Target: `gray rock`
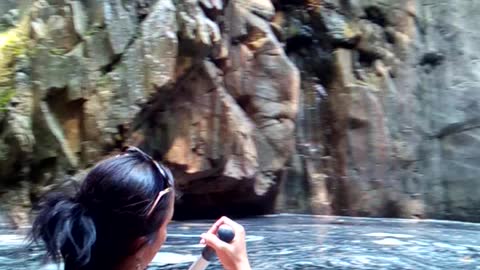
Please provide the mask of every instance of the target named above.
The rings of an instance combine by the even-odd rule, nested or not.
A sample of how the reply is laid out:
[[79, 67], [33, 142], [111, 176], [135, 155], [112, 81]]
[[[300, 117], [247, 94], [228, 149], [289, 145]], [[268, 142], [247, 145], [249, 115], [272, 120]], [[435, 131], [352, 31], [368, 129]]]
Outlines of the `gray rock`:
[[83, 44], [80, 44], [68, 54], [64, 55], [57, 55], [50, 52], [49, 49], [43, 46], [38, 46], [35, 50], [35, 55], [32, 61], [33, 67], [33, 76], [38, 84], [41, 97], [44, 98], [48, 95], [50, 89], [60, 89], [67, 88], [69, 92], [66, 102], [78, 99], [87, 98], [86, 92], [92, 88], [88, 73], [89, 67], [84, 57], [83, 59]]
[[[164, 71], [161, 78], [151, 78], [152, 82], [149, 81], [150, 78], [146, 76], [149, 72], [146, 63], [146, 58], [149, 56], [144, 53], [145, 51], [142, 40], [137, 40], [133, 45], [128, 48], [124, 55], [122, 63], [123, 67], [121, 77], [125, 79], [125, 93], [129, 98], [129, 102], [139, 105], [147, 101], [149, 94], [154, 92], [155, 88], [154, 80], [163, 80], [163, 83], [171, 79], [162, 67], [166, 67], [164, 65], [155, 67], [156, 70], [162, 69]], [[159, 60], [158, 64], [160, 64]]]
[[58, 55], [50, 53], [50, 49], [44, 46], [39, 46], [35, 48], [35, 54], [32, 59], [33, 71], [33, 78], [37, 81], [40, 88], [41, 93], [42, 97], [46, 95], [46, 90], [54, 88], [60, 89], [65, 87], [68, 83], [70, 77], [69, 75], [72, 68], [72, 63], [69, 63], [67, 57], [63, 55]]
[[[221, 38], [221, 34], [218, 25], [205, 15], [205, 14], [197, 1], [183, 0], [178, 2], [178, 15], [180, 36], [185, 39], [193, 42], [194, 46], [199, 47], [200, 51], [202, 51], [203, 47], [209, 47], [213, 44], [219, 42]], [[210, 9], [212, 9], [214, 5], [210, 5]]]
[[[453, 125], [462, 125], [479, 116], [480, 108], [476, 101], [479, 96], [476, 90], [476, 83], [479, 79], [478, 68], [476, 62], [472, 60], [478, 49], [475, 32], [479, 30], [475, 25], [473, 14], [480, 11], [480, 6], [472, 5], [467, 2], [450, 3], [418, 6], [417, 13], [422, 19], [428, 21], [423, 38], [423, 47], [416, 52], [418, 56], [435, 51], [441, 51], [443, 55], [441, 65], [420, 67], [405, 74], [398, 80], [408, 80], [407, 75], [417, 79], [414, 85], [402, 83], [398, 85], [403, 89], [405, 84], [407, 97], [411, 100], [416, 96], [419, 100], [409, 101], [414, 110], [415, 116], [403, 113], [409, 124], [423, 134], [435, 134], [441, 130], [446, 130]], [[431, 216], [442, 218], [469, 219], [475, 220], [478, 213], [478, 195], [477, 164], [478, 127], [474, 125], [463, 125], [467, 128], [454, 129], [450, 132], [445, 132], [443, 136], [423, 140], [418, 142], [422, 161], [417, 164], [423, 175], [418, 181], [419, 190], [426, 193], [424, 199]], [[430, 185], [440, 191], [439, 198], [427, 190]], [[438, 207], [445, 211], [434, 211]], [[424, 144], [430, 144], [428, 148], [424, 148]]]
[[[474, 179], [477, 174], [477, 133], [480, 108], [476, 101], [478, 94], [475, 90], [478, 77], [474, 52], [478, 51], [472, 13], [478, 12], [479, 5], [470, 5], [466, 2], [425, 4], [420, 1], [351, 1], [351, 10], [337, 4], [341, 12], [356, 17], [354, 21], [361, 32], [361, 39], [348, 56], [336, 60], [332, 80], [327, 86], [328, 120], [319, 128], [314, 116], [305, 115], [309, 118], [297, 127], [303, 144], [312, 148], [320, 141], [331, 155], [331, 164], [307, 155], [307, 161], [311, 162], [332, 180], [328, 192], [332, 209], [338, 213], [356, 215], [448, 218], [466, 220], [478, 220], [478, 181]], [[313, 106], [318, 113], [326, 103], [315, 103], [306, 88], [303, 107]], [[293, 58], [302, 57], [308, 62], [313, 55], [299, 53]], [[326, 139], [320, 140], [310, 134], [317, 134]]]
[[130, 15], [124, 8], [120, 0], [103, 0], [103, 6], [105, 23], [109, 37], [111, 46], [113, 50], [114, 54], [119, 54], [123, 53], [127, 46], [131, 41], [135, 32], [135, 23]]
[[83, 43], [79, 45], [68, 54], [66, 54], [68, 63], [72, 66], [70, 72], [69, 70], [67, 87], [68, 89], [68, 96], [66, 102], [88, 99], [89, 93], [93, 87], [89, 74], [89, 64], [83, 56], [84, 47]]
[[142, 36], [141, 41], [143, 48], [142, 55], [138, 55], [139, 58], [143, 57], [143, 61], [144, 67], [143, 72], [139, 76], [145, 75], [146, 87], [150, 93], [153, 89], [157, 89], [169, 82], [173, 81], [174, 77], [176, 64], [178, 43], [177, 38], [177, 30], [176, 9], [172, 1], [158, 1], [153, 7], [152, 11], [142, 24]]
[[40, 41], [44, 39], [48, 36], [48, 31], [47, 26], [43, 20], [35, 19], [37, 20], [34, 20], [30, 23], [31, 27], [31, 31], [33, 39], [37, 41]]
[[31, 0], [5, 0], [0, 2], [0, 18], [3, 17], [8, 14], [9, 19], [12, 19], [12, 22], [16, 23], [20, 17], [24, 15], [24, 14], [31, 6], [33, 1]]
[[50, 16], [46, 22], [48, 30], [49, 39], [53, 42], [49, 45], [53, 48], [67, 52], [71, 50], [78, 44], [79, 40], [78, 36], [74, 30], [74, 25], [72, 19], [71, 14], [67, 14], [66, 16], [54, 15]]
[[19, 16], [19, 11], [16, 9], [12, 9], [7, 13], [0, 17], [0, 23], [4, 25], [10, 26], [14, 26], [17, 24]]
[[93, 33], [85, 38], [85, 48], [86, 52], [85, 54], [90, 60], [95, 69], [99, 70], [108, 65], [113, 61], [114, 55], [113, 50], [109, 41], [108, 35], [105, 30], [98, 30]]
[[88, 17], [85, 8], [84, 4], [80, 1], [70, 1], [70, 6], [72, 10], [73, 22], [75, 29], [76, 33], [81, 37], [84, 38], [85, 35], [87, 31], [88, 25]]
[[[478, 29], [475, 19], [480, 7], [471, 1], [432, 3], [410, 0], [296, 1], [296, 7], [275, 11], [271, 1], [230, 1], [224, 8], [221, 1], [199, 1], [39, 0], [30, 5], [30, 36], [34, 41], [26, 57], [15, 59], [14, 68], [16, 93], [0, 116], [3, 125], [0, 134], [0, 178], [20, 182], [31, 176], [36, 184], [22, 186], [19, 190], [35, 193], [75, 170], [82, 170], [124, 144], [132, 143], [172, 164], [178, 180], [178, 190], [186, 194], [179, 202], [179, 211], [183, 214], [224, 204], [248, 214], [271, 212], [279, 189], [283, 192], [277, 205], [293, 211], [328, 214], [479, 220], [478, 158], [480, 111], [478, 88]], [[21, 22], [26, 1], [0, 1], [0, 10], [11, 18], [16, 8]], [[301, 71], [285, 56], [284, 45], [277, 40], [271, 25], [279, 36], [284, 36], [289, 53]], [[276, 1], [274, 5], [282, 7], [287, 1]], [[280, 27], [289, 26], [281, 35]]]
[[90, 28], [91, 27], [101, 27], [105, 26], [105, 14], [104, 7], [105, 9], [104, 1], [92, 0], [86, 0], [81, 2], [85, 5], [85, 8], [88, 15]]
[[35, 1], [32, 6], [31, 12], [31, 16], [33, 20], [37, 20], [38, 19], [42, 20], [46, 22], [50, 16], [52, 16], [56, 14], [57, 9], [49, 4], [46, 0], [41, 0], [43, 1]]
[[328, 34], [332, 40], [336, 43], [343, 45], [350, 45], [355, 44], [358, 39], [359, 35], [358, 31], [355, 30], [353, 24], [349, 23], [347, 18], [336, 11], [331, 9], [326, 8], [322, 8], [319, 12], [325, 28], [326, 27]]
[[10, 11], [8, 10], [14, 9], [16, 6], [16, 4], [14, 0], [5, 0], [0, 2], [0, 16], [2, 16], [7, 13]]

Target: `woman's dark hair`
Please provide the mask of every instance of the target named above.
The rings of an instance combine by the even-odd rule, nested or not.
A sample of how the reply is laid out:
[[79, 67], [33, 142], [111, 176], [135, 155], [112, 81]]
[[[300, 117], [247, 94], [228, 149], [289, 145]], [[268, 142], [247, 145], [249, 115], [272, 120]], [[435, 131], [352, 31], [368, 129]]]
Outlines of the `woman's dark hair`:
[[63, 258], [66, 270], [76, 269], [111, 269], [117, 266], [124, 259], [135, 252], [139, 247], [135, 245], [137, 239], [144, 237], [151, 242], [156, 238], [156, 233], [167, 217], [173, 192], [167, 192], [173, 188], [173, 178], [168, 169], [157, 163], [149, 156], [138, 149], [130, 147], [123, 154], [101, 161], [88, 173], [76, 194], [70, 197], [60, 192], [53, 192], [45, 196], [38, 205], [38, 214], [32, 226], [31, 237], [33, 242], [44, 241], [48, 255], [57, 262]]

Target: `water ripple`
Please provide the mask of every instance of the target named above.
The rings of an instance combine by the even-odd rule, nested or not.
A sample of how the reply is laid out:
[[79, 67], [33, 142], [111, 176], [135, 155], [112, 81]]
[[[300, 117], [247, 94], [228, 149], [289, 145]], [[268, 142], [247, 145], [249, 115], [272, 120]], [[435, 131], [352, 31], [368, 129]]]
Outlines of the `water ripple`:
[[[275, 215], [266, 217], [239, 221], [245, 226], [248, 234], [247, 239], [249, 254], [253, 269], [280, 269], [291, 270], [295, 269], [376, 270], [382, 269], [391, 270], [448, 270], [454, 269], [471, 270], [480, 270], [480, 224], [453, 222], [385, 219], [354, 218], [296, 215]], [[148, 270], [187, 269], [191, 262], [200, 254], [199, 235], [209, 227], [210, 221], [199, 221], [186, 223], [173, 223], [169, 229], [170, 234], [165, 245]], [[5, 231], [0, 237], [0, 270], [15, 269], [39, 269], [41, 250], [37, 248], [25, 250], [19, 237]], [[209, 269], [222, 269], [216, 261]]]

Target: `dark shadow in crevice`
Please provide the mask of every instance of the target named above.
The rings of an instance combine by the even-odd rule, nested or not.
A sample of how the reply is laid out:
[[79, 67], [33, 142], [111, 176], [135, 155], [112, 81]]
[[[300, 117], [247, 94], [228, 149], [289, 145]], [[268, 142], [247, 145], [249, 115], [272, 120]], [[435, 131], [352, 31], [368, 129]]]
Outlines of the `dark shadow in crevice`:
[[383, 27], [387, 26], [388, 22], [386, 18], [386, 16], [383, 10], [379, 7], [374, 5], [369, 5], [371, 6], [367, 6], [364, 10], [366, 15], [365, 19], [366, 19], [370, 21]]
[[101, 73], [104, 75], [109, 73], [113, 71], [117, 65], [121, 62], [122, 56], [122, 54], [116, 54], [118, 55], [114, 55], [111, 62], [105, 66], [101, 68]]
[[367, 50], [359, 50], [361, 49], [357, 50], [358, 62], [359, 62], [361, 66], [368, 67], [369, 67], [373, 66], [374, 62], [379, 59], [381, 59], [381, 55], [379, 53]]

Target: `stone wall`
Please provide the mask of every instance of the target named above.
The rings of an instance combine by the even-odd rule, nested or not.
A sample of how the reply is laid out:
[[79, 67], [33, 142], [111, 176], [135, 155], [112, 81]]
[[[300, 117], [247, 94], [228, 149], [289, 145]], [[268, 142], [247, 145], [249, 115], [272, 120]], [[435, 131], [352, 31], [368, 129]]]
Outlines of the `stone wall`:
[[[179, 217], [189, 217], [207, 208], [212, 215], [227, 211], [246, 214], [271, 212], [278, 180], [276, 176], [283, 168], [294, 149], [294, 131], [300, 80], [298, 70], [287, 57], [269, 25], [275, 11], [270, 1], [232, 2], [225, 5], [218, 1], [141, 1], [107, 0], [103, 1], [37, 0], [20, 22], [8, 27], [1, 39], [15, 45], [2, 45], [1, 51], [10, 57], [4, 63], [4, 103], [0, 133], [0, 177], [5, 193], [2, 197], [6, 208], [12, 213], [20, 206], [26, 208], [53, 185], [72, 179], [81, 180], [80, 175], [97, 161], [117, 151], [126, 144], [138, 145], [172, 167], [177, 180], [178, 193], [184, 194], [177, 204]], [[26, 217], [13, 215], [17, 223], [22, 223]], [[20, 51], [18, 37], [25, 38]]]
[[33, 1], [5, 1], [0, 4], [1, 27], [0, 42], [0, 182], [4, 191], [1, 195], [2, 205], [19, 224], [27, 218], [21, 212], [53, 185], [79, 179], [96, 162], [128, 144], [138, 145], [172, 168], [177, 179], [177, 189], [182, 195], [177, 202], [177, 218], [204, 217], [225, 214], [246, 215], [285, 211], [321, 214], [479, 220], [480, 181], [476, 179], [477, 166], [476, 147], [480, 108], [476, 101], [478, 31], [474, 14], [480, 12], [480, 5], [473, 1], [357, 0], [254, 1], [188, 0], [176, 1], [134, 0], [37, 0]]
[[[278, 23], [286, 29], [284, 38], [289, 55], [302, 71], [302, 99], [297, 128], [297, 152], [292, 161], [291, 176], [298, 175], [298, 171], [307, 172], [305, 180], [293, 190], [310, 198], [309, 203], [299, 206], [294, 202], [281, 201], [279, 205], [321, 214], [336, 213], [354, 215], [418, 218], [435, 218], [479, 221], [479, 202], [480, 182], [477, 177], [478, 151], [478, 125], [477, 86], [478, 78], [477, 65], [479, 32], [473, 18], [480, 10], [480, 4], [473, 1], [360, 1], [309, 1], [284, 6], [281, 1], [278, 7], [283, 9]], [[292, 189], [289, 182], [284, 188], [287, 193]]]

